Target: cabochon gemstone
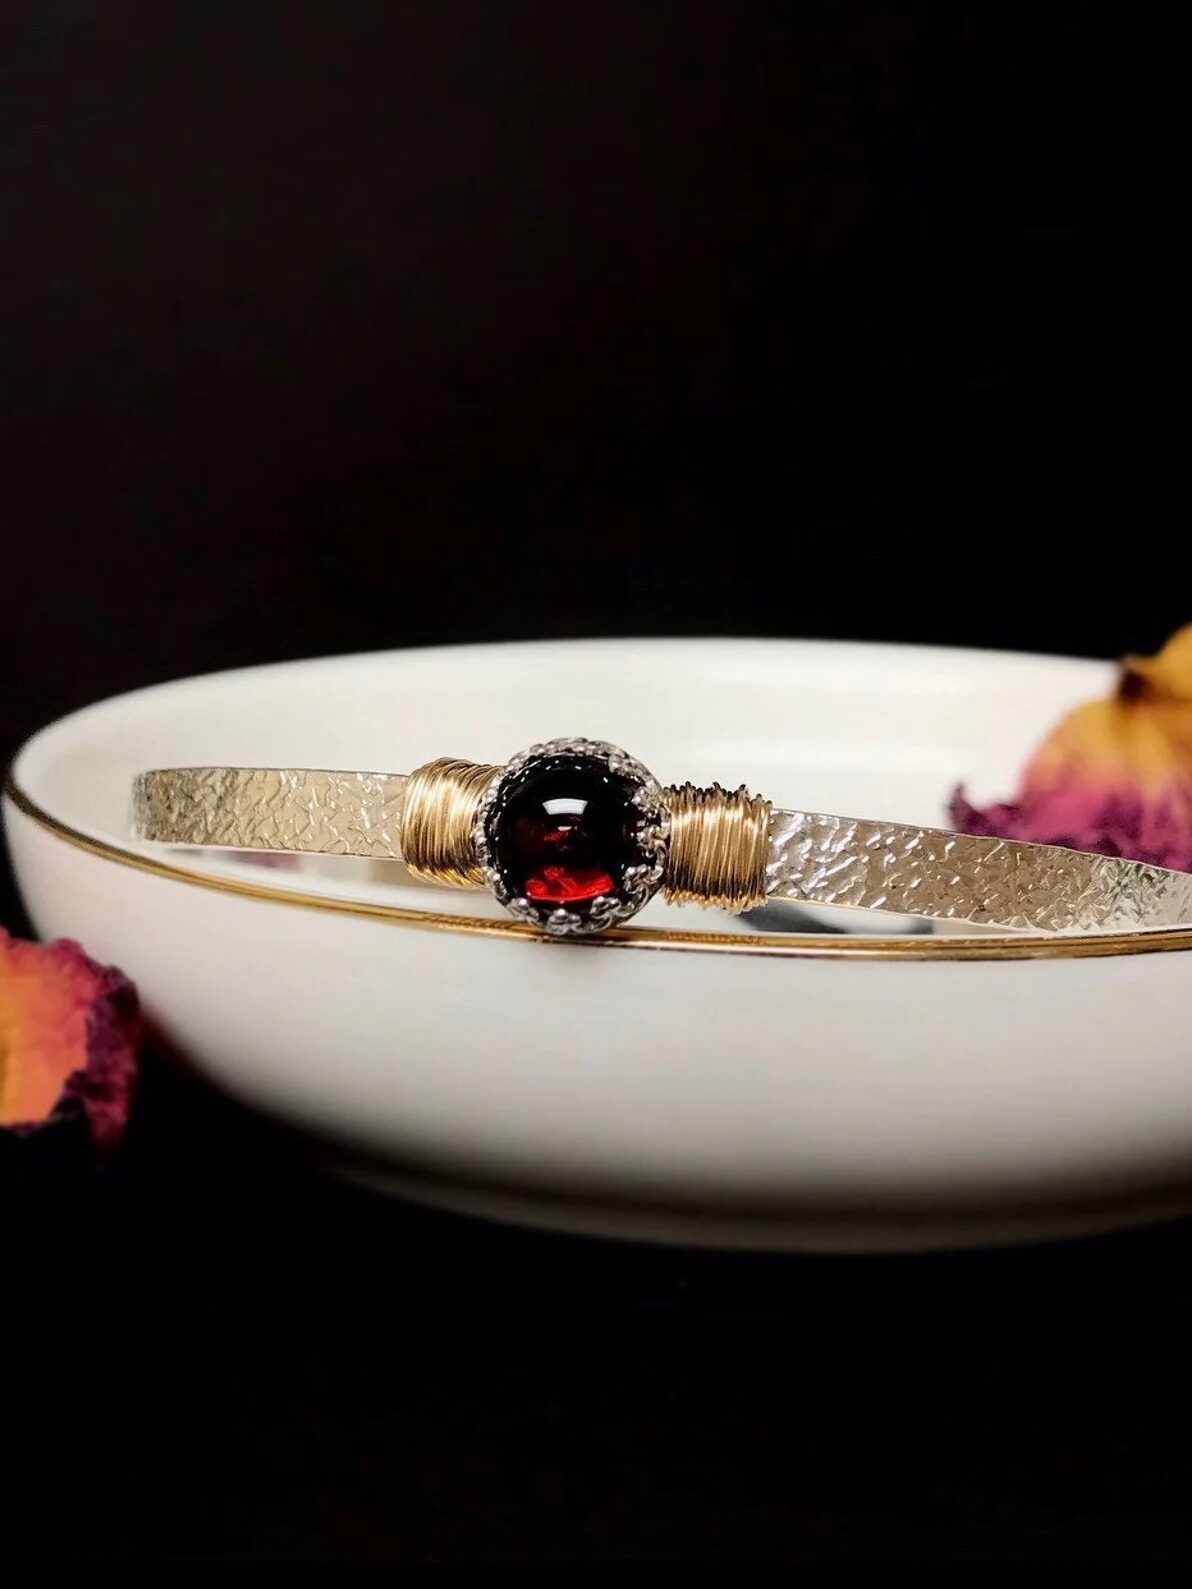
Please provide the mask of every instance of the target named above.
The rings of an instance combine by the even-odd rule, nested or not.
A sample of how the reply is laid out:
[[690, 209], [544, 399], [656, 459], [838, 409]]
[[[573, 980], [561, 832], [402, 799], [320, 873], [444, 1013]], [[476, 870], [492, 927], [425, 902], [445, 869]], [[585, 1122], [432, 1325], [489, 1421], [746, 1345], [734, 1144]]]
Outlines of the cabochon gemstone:
[[546, 906], [559, 905], [583, 914], [583, 907], [601, 896], [615, 895], [621, 888], [627, 868], [642, 861], [638, 832], [641, 814], [634, 802], [636, 787], [632, 780], [611, 770], [597, 757], [568, 752], [535, 760], [510, 779], [498, 799], [490, 821], [490, 842], [494, 863], [511, 895]]

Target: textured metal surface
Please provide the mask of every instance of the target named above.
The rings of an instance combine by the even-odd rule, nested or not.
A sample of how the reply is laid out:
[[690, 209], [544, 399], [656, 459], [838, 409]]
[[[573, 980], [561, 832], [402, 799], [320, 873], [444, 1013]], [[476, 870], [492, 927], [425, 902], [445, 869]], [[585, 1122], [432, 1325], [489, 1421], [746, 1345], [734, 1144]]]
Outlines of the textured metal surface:
[[144, 773], [134, 783], [134, 830], [140, 838], [176, 844], [365, 856], [376, 858], [399, 858], [405, 775], [310, 770], [230, 768], [179, 768]]
[[[825, 906], [846, 906], [1023, 931], [1077, 934], [1192, 925], [1192, 874], [1065, 849], [884, 822], [775, 809], [770, 817], [766, 896]], [[134, 830], [140, 838], [175, 844], [400, 858], [404, 775], [286, 769], [184, 768], [142, 773], [134, 785]]]
[[1060, 933], [1149, 928], [1192, 923], [1192, 876], [1144, 864], [1059, 848], [890, 823], [778, 810], [771, 816], [767, 895], [820, 905], [857, 907], [1013, 929]]

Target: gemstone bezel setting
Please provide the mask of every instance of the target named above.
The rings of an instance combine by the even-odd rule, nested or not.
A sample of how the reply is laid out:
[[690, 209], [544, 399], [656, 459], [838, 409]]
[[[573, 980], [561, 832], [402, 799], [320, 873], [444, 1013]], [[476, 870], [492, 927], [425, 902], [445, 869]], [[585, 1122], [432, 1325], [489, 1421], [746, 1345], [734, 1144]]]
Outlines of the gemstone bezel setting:
[[[494, 896], [511, 914], [557, 938], [597, 933], [632, 917], [655, 895], [662, 881], [670, 830], [670, 820], [662, 786], [640, 762], [611, 743], [581, 738], [564, 738], [537, 744], [514, 756], [491, 780], [477, 812], [474, 831], [475, 849]], [[629, 801], [635, 817], [631, 835], [633, 860], [621, 869], [617, 886], [573, 908], [547, 900], [535, 900], [516, 889], [497, 861], [498, 830], [509, 796], [538, 765], [572, 759], [597, 765], [632, 788]]]

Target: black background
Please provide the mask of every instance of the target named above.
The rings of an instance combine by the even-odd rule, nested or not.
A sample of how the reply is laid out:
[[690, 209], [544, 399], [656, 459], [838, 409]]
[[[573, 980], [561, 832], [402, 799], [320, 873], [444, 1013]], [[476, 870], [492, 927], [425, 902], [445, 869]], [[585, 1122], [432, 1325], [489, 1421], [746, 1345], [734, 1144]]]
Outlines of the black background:
[[[427, 3], [44, 3], [15, 6], [5, 146], [3, 748], [59, 712], [113, 691], [196, 670], [319, 652], [456, 639], [656, 632], [879, 637], [1106, 654], [1152, 647], [1188, 616], [1186, 377], [1192, 351], [1186, 64], [1166, 11], [1142, 6]], [[10, 1218], [10, 1509], [0, 1550], [402, 1557], [1187, 1557], [1188, 1235], [1181, 1229], [1027, 1252], [891, 1261], [718, 1257], [531, 1236], [401, 1208], [318, 1180], [269, 1132], [152, 1062], [127, 1153], [104, 1187], [78, 1206]]]

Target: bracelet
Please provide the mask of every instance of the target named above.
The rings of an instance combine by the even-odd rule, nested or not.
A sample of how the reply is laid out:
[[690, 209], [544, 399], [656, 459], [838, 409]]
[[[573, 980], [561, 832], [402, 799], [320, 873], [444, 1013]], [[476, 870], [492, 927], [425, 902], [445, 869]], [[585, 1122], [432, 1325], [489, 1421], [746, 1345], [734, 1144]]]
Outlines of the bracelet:
[[537, 744], [500, 767], [446, 758], [427, 763], [408, 775], [303, 769], [196, 767], [144, 771], [134, 782], [134, 830], [137, 838], [166, 844], [348, 855], [401, 860], [415, 877], [450, 887], [487, 887], [509, 911], [555, 937], [595, 932], [632, 918], [658, 891], [670, 902], [692, 902], [740, 913], [775, 898], [822, 906], [845, 906], [1022, 931], [1065, 933], [1192, 926], [1192, 874], [1099, 854], [931, 828], [781, 809], [742, 788], [662, 786], [638, 761], [611, 744], [579, 738]]

